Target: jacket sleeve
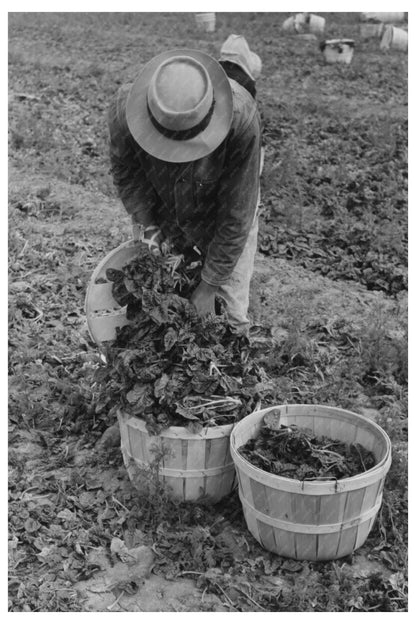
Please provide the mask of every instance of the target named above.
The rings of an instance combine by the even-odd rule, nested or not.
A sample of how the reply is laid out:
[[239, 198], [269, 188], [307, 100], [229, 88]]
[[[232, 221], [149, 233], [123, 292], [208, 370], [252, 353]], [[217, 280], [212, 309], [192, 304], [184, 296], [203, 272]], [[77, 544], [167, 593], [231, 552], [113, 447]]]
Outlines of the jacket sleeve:
[[108, 112], [109, 141], [111, 168], [111, 173], [120, 198], [127, 211], [131, 216], [133, 223], [148, 225], [156, 223], [155, 218], [156, 213], [155, 209], [158, 199], [152, 184], [145, 176], [138, 154], [140, 149], [134, 140], [128, 128], [126, 117], [126, 103], [130, 85], [126, 85], [120, 88], [116, 96], [111, 103]]
[[207, 249], [207, 253], [202, 273], [202, 278], [205, 282], [214, 286], [219, 286], [227, 282], [245, 246], [255, 215], [258, 200], [261, 133], [259, 116], [257, 111], [252, 120], [242, 133], [238, 128], [232, 129], [227, 141], [226, 154], [223, 173], [220, 180], [219, 191], [217, 197], [218, 204], [215, 234]]

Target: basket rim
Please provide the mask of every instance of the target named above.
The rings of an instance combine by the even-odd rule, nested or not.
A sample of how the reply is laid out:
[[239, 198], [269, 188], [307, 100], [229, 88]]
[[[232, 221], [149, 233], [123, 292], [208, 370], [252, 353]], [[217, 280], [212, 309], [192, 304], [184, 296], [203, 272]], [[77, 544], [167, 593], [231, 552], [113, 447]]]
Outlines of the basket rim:
[[[206, 426], [198, 433], [191, 433], [186, 427], [178, 426], [170, 426], [165, 429], [158, 435], [153, 437], [177, 438], [196, 440], [209, 438], [222, 437], [221, 435], [210, 435], [208, 434], [222, 433], [226, 436], [231, 433], [234, 428], [238, 423], [229, 423], [231, 424]], [[137, 422], [140, 426], [136, 427], [142, 431], [147, 431], [144, 419], [124, 411], [121, 408], [117, 410], [117, 415], [121, 418], [125, 415]]]
[[[264, 477], [271, 481], [287, 486], [289, 491], [297, 491], [307, 494], [319, 494], [318, 490], [324, 490], [328, 494], [328, 486], [333, 486], [329, 488], [334, 492], [339, 492], [356, 489], [358, 484], [363, 480], [362, 487], [369, 485], [368, 478], [372, 482], [378, 481], [386, 475], [391, 465], [391, 441], [385, 431], [376, 423], [367, 417], [348, 410], [327, 405], [305, 404], [282, 404], [255, 411], [249, 414], [235, 425], [230, 437], [230, 451], [237, 468], [243, 466], [258, 475], [260, 483], [264, 483]], [[299, 480], [273, 474], [255, 466], [249, 462], [241, 455], [236, 447], [235, 438], [238, 426], [254, 415], [262, 416], [275, 409], [292, 407], [321, 408], [331, 409], [336, 412], [351, 415], [374, 427], [382, 436], [386, 443], [386, 452], [384, 458], [372, 468], [353, 476], [340, 479], [331, 479]], [[372, 480], [376, 475], [377, 479]], [[330, 417], [328, 414], [324, 416]]]
[[129, 239], [107, 253], [99, 262], [91, 274], [88, 284], [85, 296], [84, 305], [84, 310], [87, 316], [89, 315], [89, 300], [94, 284], [95, 280], [102, 271], [106, 265], [113, 257], [118, 255], [126, 250], [132, 249], [134, 250], [137, 246], [137, 242], [133, 239]]
[[346, 38], [341, 38], [337, 39], [331, 39], [325, 40], [325, 44], [328, 45], [337, 44], [341, 43], [354, 44], [355, 42], [355, 40], [354, 39]]

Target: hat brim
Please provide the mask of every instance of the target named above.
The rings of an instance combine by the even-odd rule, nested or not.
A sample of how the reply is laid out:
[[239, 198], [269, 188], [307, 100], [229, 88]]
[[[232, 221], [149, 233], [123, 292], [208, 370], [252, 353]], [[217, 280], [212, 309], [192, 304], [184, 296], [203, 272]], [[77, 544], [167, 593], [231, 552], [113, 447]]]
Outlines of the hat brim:
[[[205, 157], [216, 149], [226, 137], [230, 129], [233, 115], [233, 99], [231, 86], [226, 74], [218, 62], [208, 55], [200, 51], [188, 49], [177, 49], [159, 54], [146, 64], [133, 84], [127, 99], [126, 109], [127, 123], [132, 136], [141, 147], [149, 154], [161, 160], [169, 162], [189, 162]], [[167, 137], [160, 133], [153, 124], [150, 118], [147, 107], [147, 92], [150, 81], [158, 66], [164, 61], [178, 55], [187, 55], [199, 61], [205, 68], [209, 75], [212, 83], [215, 101], [213, 113], [208, 126], [194, 138], [183, 140], [175, 140]]]

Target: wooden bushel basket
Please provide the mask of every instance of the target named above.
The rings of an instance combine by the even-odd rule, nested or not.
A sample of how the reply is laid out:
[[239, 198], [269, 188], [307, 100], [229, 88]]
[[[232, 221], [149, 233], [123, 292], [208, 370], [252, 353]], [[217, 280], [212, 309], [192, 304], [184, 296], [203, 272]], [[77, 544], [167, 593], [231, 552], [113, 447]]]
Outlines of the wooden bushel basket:
[[283, 21], [282, 26], [281, 26], [283, 31], [289, 33], [293, 33], [297, 32], [297, 27], [294, 16], [292, 16]]
[[143, 473], [155, 457], [153, 449], [155, 444], [157, 448], [166, 447], [169, 451], [159, 468], [159, 477], [168, 490], [172, 499], [182, 501], [195, 501], [202, 497], [208, 497], [212, 502], [216, 502], [229, 495], [235, 486], [235, 468], [230, 453], [230, 435], [234, 425], [206, 427], [198, 434], [193, 434], [183, 427], [169, 427], [157, 436], [150, 436], [142, 419], [127, 414], [119, 409], [118, 416], [121, 438], [121, 448], [125, 465], [132, 483], [140, 490]]
[[[118, 417], [121, 439], [121, 448], [125, 464], [132, 483], [140, 486], [139, 480], [154, 458], [151, 448], [155, 444], [160, 448], [161, 444], [170, 451], [159, 470], [159, 475], [174, 499], [192, 501], [205, 496], [215, 502], [230, 494], [235, 484], [235, 469], [231, 458], [229, 440], [233, 424], [205, 428], [198, 434], [193, 434], [183, 427], [169, 427], [158, 436], [150, 436], [143, 420], [128, 415], [119, 410]], [[118, 305], [112, 294], [113, 283], [106, 279], [106, 269], [120, 269], [133, 260], [138, 252], [136, 243], [131, 239], [111, 251], [98, 265], [92, 275], [88, 286], [85, 304], [88, 328], [91, 336], [99, 347], [103, 342], [115, 339], [117, 327], [121, 327], [129, 323], [126, 317], [126, 308]]]
[[335, 39], [333, 40], [328, 40], [320, 44], [320, 47], [326, 62], [331, 64], [336, 63], [350, 64], [353, 58], [355, 41], [348, 39]]
[[311, 14], [310, 16], [309, 23], [309, 29], [310, 33], [317, 35], [322, 35], [325, 29], [325, 25], [326, 19], [321, 16], [319, 16]]
[[216, 25], [216, 13], [209, 13], [196, 13], [195, 18], [198, 29], [207, 32], [214, 32]]
[[403, 51], [408, 51], [408, 33], [406, 30], [389, 25], [385, 27], [384, 33], [381, 39], [380, 46], [380, 50], [387, 50], [391, 48]]
[[102, 342], [116, 339], [116, 327], [121, 327], [129, 323], [126, 317], [126, 307], [121, 307], [115, 300], [112, 294], [113, 283], [106, 279], [106, 269], [121, 269], [135, 258], [138, 254], [137, 246], [134, 240], [129, 240], [108, 253], [102, 261], [98, 264], [91, 277], [87, 290], [85, 302], [85, 308], [88, 330], [95, 343], [99, 346]]
[[[337, 559], [350, 554], [364, 543], [374, 523], [381, 504], [384, 481], [391, 464], [391, 443], [386, 433], [370, 419], [342, 409], [315, 405], [284, 405], [259, 411], [247, 416], [236, 425], [231, 434], [231, 454], [235, 464], [239, 486], [239, 494], [248, 529], [260, 544], [267, 550], [292, 559], [316, 561]], [[372, 469], [352, 477], [339, 480], [307, 480], [301, 481], [273, 475], [254, 466], [239, 454], [238, 448], [258, 434], [265, 414], [272, 410], [279, 410], [280, 422], [285, 425], [293, 424], [311, 429], [316, 434], [350, 443], [357, 442], [374, 453], [377, 463]]]

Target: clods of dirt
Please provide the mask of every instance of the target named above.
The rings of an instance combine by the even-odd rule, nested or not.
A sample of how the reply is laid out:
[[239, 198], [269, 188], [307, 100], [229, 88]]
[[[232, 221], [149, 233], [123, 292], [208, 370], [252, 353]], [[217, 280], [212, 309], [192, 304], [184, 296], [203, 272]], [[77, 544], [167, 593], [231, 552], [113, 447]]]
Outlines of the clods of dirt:
[[124, 589], [116, 590], [109, 589], [109, 583], [112, 577], [107, 571], [97, 575], [91, 580], [78, 583], [76, 587], [83, 600], [83, 610], [91, 612], [135, 612], [139, 611], [148, 612], [167, 612], [222, 611], [226, 612], [230, 610], [223, 605], [221, 601], [216, 595], [204, 593], [197, 588], [194, 581], [190, 579], [167, 580], [158, 575], [152, 574], [142, 582], [135, 592]]

